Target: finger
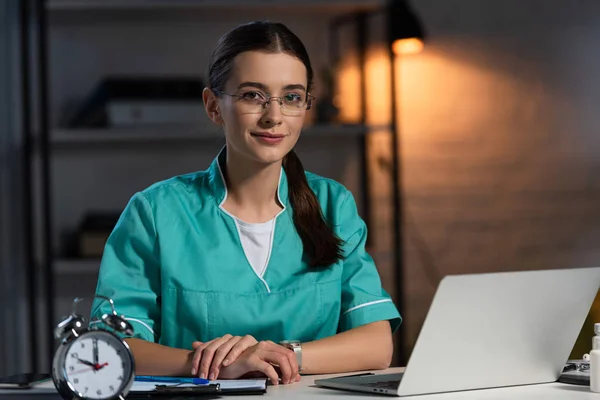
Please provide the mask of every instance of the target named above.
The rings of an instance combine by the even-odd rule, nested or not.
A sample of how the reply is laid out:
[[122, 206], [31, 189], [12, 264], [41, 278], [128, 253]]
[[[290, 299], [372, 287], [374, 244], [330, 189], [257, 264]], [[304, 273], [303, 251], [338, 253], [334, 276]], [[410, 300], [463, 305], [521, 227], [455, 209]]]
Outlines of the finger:
[[292, 371], [289, 360], [285, 355], [278, 352], [268, 351], [258, 355], [261, 359], [270, 363], [276, 364], [279, 368], [281, 372], [281, 377], [282, 383], [287, 384], [289, 383], [292, 377], [291, 373]]
[[293, 350], [287, 348], [280, 345], [277, 345], [278, 349], [277, 351], [283, 354], [287, 358], [289, 365], [291, 369], [291, 373], [290, 382], [294, 381], [299, 374], [299, 367], [297, 361], [296, 356]]
[[219, 374], [221, 365], [226, 356], [228, 355], [233, 347], [243, 339], [238, 336], [234, 336], [220, 346], [216, 351], [213, 358], [208, 374], [208, 379], [213, 380], [217, 378]]
[[[291, 384], [297, 382], [299, 382], [301, 379], [301, 375], [299, 374], [294, 377], [293, 375], [289, 383]], [[275, 371], [276, 370], [280, 377], [282, 376], [282, 372], [279, 366], [275, 366], [274, 364]]]
[[223, 366], [229, 365], [235, 361], [240, 355], [244, 351], [257, 343], [256, 339], [250, 335], [246, 335], [246, 336], [236, 343], [230, 351], [223, 362]]
[[202, 342], [200, 341], [194, 341], [192, 344], [192, 348], [195, 349], [205, 343]]
[[273, 385], [279, 385], [279, 377], [274, 367], [269, 363], [258, 358], [253, 364], [254, 364], [253, 368], [255, 371], [259, 371], [265, 374], [269, 379]]
[[280, 361], [281, 359], [279, 366], [282, 372], [281, 379], [284, 384], [288, 384], [292, 382], [296, 375], [293, 372], [292, 364], [290, 363], [290, 359], [285, 355], [279, 355]]
[[291, 378], [292, 380], [297, 379], [295, 378], [299, 376], [299, 367], [296, 356], [293, 350], [292, 350], [285, 348], [287, 355], [288, 360], [290, 364], [292, 370], [291, 375], [292, 373]]
[[271, 341], [265, 341], [264, 343], [266, 344], [265, 349], [279, 353], [287, 357], [289, 365], [291, 369], [290, 381], [284, 381], [284, 383], [289, 383], [299, 375], [299, 368], [295, 354], [292, 350]]
[[208, 344], [204, 344], [197, 347], [195, 347], [194, 355], [192, 359], [192, 365], [191, 374], [195, 376], [198, 370], [198, 367], [197, 367], [200, 361], [202, 354], [203, 348]]
[[216, 340], [204, 348], [199, 365], [199, 377], [205, 379], [208, 377], [209, 370], [212, 363], [213, 358], [216, 351], [220, 346], [228, 341], [232, 336], [228, 334]]
[[[195, 376], [198, 371], [198, 366], [200, 362], [204, 348], [213, 343], [216, 339], [211, 340], [211, 341], [204, 343], [198, 341], [192, 342], [192, 346], [195, 350], [195, 352], [192, 361], [192, 365], [191, 374]], [[202, 343], [195, 347], [194, 348], [194, 344], [198, 344], [196, 343]]]

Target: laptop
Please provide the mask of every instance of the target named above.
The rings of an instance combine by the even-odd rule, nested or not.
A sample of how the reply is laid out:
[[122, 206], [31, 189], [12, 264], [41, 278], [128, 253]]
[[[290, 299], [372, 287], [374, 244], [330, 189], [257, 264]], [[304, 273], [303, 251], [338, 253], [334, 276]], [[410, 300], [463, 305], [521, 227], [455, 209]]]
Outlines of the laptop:
[[445, 276], [439, 285], [405, 370], [403, 374], [359, 375], [314, 380], [317, 386], [363, 392], [402, 396], [448, 392], [554, 382], [558, 379], [572, 350], [600, 286], [600, 267], [553, 270], [506, 272]]

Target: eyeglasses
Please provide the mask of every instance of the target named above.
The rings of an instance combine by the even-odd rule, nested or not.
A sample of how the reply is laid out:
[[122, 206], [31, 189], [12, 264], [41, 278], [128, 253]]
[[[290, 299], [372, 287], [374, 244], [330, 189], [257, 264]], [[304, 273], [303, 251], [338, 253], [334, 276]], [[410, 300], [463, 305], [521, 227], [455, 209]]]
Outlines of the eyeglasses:
[[270, 105], [272, 100], [275, 100], [279, 103], [282, 114], [288, 116], [296, 116], [301, 115], [302, 111], [306, 110], [310, 110], [314, 96], [307, 93], [305, 97], [297, 93], [291, 92], [279, 97], [271, 97], [259, 91], [252, 90], [237, 94], [232, 94], [221, 91], [213, 91], [217, 96], [222, 95], [226, 95], [237, 98], [236, 105], [240, 112], [253, 114], [258, 113], [263, 113], [266, 108]]

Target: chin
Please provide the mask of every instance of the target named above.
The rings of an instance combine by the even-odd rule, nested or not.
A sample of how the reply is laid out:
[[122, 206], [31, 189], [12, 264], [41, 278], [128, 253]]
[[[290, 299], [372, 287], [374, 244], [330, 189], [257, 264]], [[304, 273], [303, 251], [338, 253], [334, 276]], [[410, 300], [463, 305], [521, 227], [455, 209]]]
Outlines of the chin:
[[291, 149], [286, 146], [276, 146], [278, 147], [266, 148], [252, 148], [251, 151], [252, 155], [255, 160], [265, 164], [271, 164], [281, 162], [285, 156]]
[[281, 150], [282, 151], [270, 152], [261, 152], [255, 153], [255, 159], [260, 162], [265, 164], [269, 164], [278, 163], [282, 161], [285, 156], [289, 151], [285, 151]]
[[250, 146], [248, 150], [253, 154], [253, 158], [258, 161], [262, 163], [269, 164], [280, 162], [294, 147], [286, 139], [284, 142], [274, 145], [264, 145], [255, 143]]

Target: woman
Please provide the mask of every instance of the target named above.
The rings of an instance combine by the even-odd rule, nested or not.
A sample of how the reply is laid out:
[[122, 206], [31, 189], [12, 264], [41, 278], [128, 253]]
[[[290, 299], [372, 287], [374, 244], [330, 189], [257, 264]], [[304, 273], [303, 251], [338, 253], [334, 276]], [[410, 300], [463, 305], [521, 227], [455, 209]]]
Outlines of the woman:
[[[209, 87], [203, 91], [204, 108], [212, 121], [223, 129], [227, 144], [206, 171], [180, 176], [156, 184], [133, 196], [106, 244], [96, 293], [112, 297], [118, 312], [130, 318], [136, 330], [135, 337], [126, 339], [133, 351], [137, 374], [164, 375], [194, 375], [211, 379], [236, 378], [250, 374], [264, 374], [275, 384], [296, 382], [302, 373], [329, 373], [389, 367], [393, 351], [392, 335], [402, 319], [382, 286], [375, 265], [365, 250], [366, 228], [358, 214], [353, 197], [340, 183], [305, 172], [293, 149], [299, 137], [306, 112], [310, 109], [313, 71], [303, 43], [281, 23], [255, 22], [239, 26], [220, 38], [209, 65]], [[107, 302], [95, 301], [92, 314], [97, 317], [109, 310]]]

